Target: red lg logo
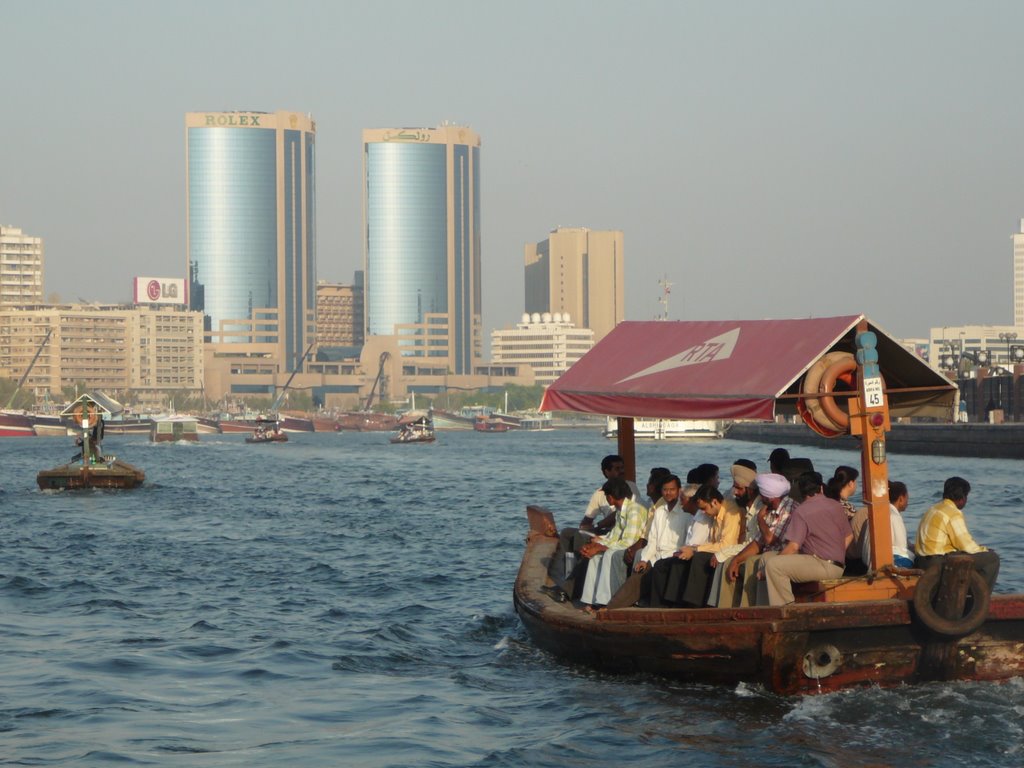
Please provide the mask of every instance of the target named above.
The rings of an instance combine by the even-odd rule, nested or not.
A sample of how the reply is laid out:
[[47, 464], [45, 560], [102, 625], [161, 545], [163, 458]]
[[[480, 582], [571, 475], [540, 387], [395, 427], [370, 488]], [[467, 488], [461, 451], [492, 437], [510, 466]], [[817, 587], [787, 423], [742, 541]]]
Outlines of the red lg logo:
[[147, 295], [151, 301], [157, 301], [161, 296], [161, 288], [159, 282], [156, 280], [151, 280], [147, 285]]

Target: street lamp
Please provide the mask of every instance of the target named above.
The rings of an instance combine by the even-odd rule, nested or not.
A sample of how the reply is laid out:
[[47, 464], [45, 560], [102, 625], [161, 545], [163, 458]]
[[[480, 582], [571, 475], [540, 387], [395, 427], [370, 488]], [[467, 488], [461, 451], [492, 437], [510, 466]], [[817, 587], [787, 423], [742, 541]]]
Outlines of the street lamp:
[[1007, 361], [1009, 364], [1011, 357], [1011, 342], [1015, 341], [1018, 337], [1017, 332], [999, 332], [998, 337], [1006, 343], [1007, 351]]

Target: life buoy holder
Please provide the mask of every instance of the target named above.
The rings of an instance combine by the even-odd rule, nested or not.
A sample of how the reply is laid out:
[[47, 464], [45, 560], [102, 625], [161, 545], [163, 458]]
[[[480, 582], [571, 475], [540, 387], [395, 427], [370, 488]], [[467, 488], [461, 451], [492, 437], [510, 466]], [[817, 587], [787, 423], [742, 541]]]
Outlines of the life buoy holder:
[[97, 411], [96, 406], [91, 403], [80, 403], [72, 410], [72, 417], [77, 425], [81, 427], [85, 423], [91, 426], [95, 424], [95, 419]]
[[968, 600], [965, 614], [959, 618], [949, 620], [939, 615], [934, 606], [934, 601], [940, 585], [943, 568], [939, 566], [932, 566], [922, 575], [916, 586], [913, 603], [916, 616], [926, 628], [939, 635], [956, 638], [968, 635], [980, 628], [987, 618], [990, 601], [990, 591], [987, 583], [979, 571], [971, 570], [968, 588]]

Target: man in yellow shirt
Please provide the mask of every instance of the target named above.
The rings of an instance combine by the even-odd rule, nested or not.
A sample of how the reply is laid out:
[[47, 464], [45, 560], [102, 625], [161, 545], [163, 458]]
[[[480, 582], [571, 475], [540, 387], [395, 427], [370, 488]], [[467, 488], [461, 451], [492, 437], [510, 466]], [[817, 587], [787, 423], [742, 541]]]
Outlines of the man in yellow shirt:
[[945, 481], [942, 501], [929, 509], [921, 520], [917, 532], [915, 548], [916, 552], [915, 567], [925, 569], [941, 560], [945, 555], [955, 552], [968, 553], [974, 560], [974, 568], [984, 577], [991, 591], [995, 583], [1001, 561], [996, 553], [976, 543], [967, 528], [963, 512], [971, 486], [967, 480], [954, 476]]

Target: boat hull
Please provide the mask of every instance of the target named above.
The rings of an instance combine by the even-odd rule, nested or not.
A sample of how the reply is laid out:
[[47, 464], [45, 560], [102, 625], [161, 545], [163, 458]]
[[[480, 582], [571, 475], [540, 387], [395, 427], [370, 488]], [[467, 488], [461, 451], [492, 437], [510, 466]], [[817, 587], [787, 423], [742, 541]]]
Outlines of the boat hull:
[[143, 484], [145, 475], [143, 471], [126, 462], [117, 459], [113, 459], [108, 462], [93, 464], [72, 463], [39, 472], [37, 476], [37, 483], [42, 490], [75, 490], [101, 488], [99, 489], [133, 489]]
[[531, 531], [514, 590], [514, 606], [535, 644], [560, 657], [613, 673], [650, 673], [696, 683], [726, 684], [751, 683], [784, 695], [825, 692], [870, 685], [890, 686], [928, 680], [1002, 680], [1024, 674], [1024, 595], [992, 595], [989, 617], [979, 630], [963, 638], [937, 637], [916, 621], [908, 599], [794, 604], [780, 607], [679, 609], [622, 608], [589, 614], [567, 603], [555, 603], [540, 587], [545, 583], [548, 563], [557, 545], [551, 513], [530, 507]]

